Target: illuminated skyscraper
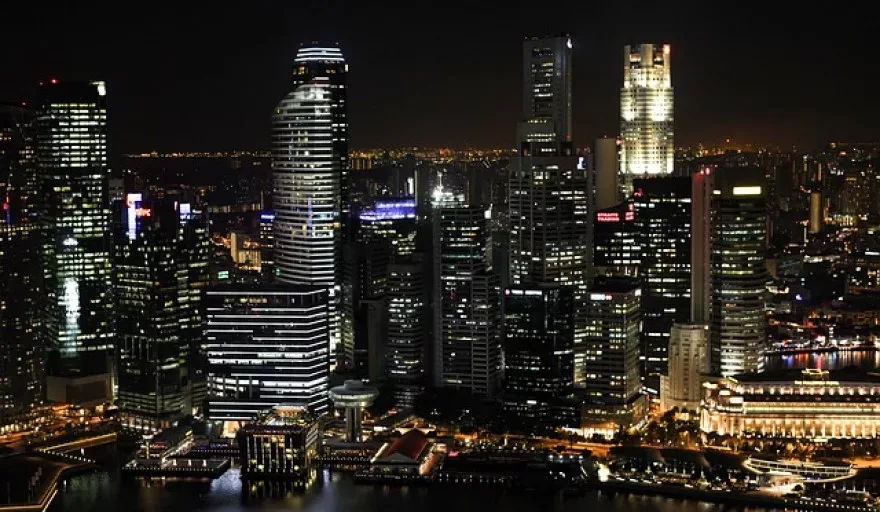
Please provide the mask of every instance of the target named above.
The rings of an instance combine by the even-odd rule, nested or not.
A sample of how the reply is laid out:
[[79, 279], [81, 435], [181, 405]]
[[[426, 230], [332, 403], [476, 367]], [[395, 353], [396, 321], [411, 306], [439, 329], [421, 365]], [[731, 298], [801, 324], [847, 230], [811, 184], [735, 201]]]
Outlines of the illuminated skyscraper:
[[634, 190], [633, 199], [642, 244], [642, 255], [639, 274], [643, 289], [642, 304], [642, 341], [643, 381], [646, 391], [656, 398], [660, 392], [660, 376], [666, 374], [670, 331], [674, 323], [685, 323], [690, 320], [691, 264], [691, 179], [667, 176], [662, 178], [638, 179], [633, 181]]
[[691, 256], [691, 322], [695, 324], [708, 324], [710, 319], [712, 278], [711, 271], [711, 210], [714, 187], [714, 172], [712, 168], [708, 167], [702, 169], [692, 177]]
[[111, 295], [111, 243], [108, 192], [106, 96], [104, 82], [60, 82], [54, 80], [41, 86], [35, 106], [36, 128], [36, 160], [40, 194], [39, 222], [42, 233], [42, 262], [45, 300], [42, 323], [42, 336], [49, 353], [47, 398], [53, 401], [83, 404], [98, 403], [112, 398], [108, 352], [114, 343], [113, 306]]
[[580, 427], [580, 404], [575, 405], [573, 401], [574, 382], [573, 378], [574, 310], [572, 288], [554, 284], [509, 286], [504, 293], [504, 326], [505, 379], [503, 403], [509, 421], [517, 428], [528, 431], [565, 426]]
[[765, 315], [764, 311], [768, 273], [765, 265], [767, 228], [766, 181], [763, 169], [752, 168], [719, 168], [715, 174], [715, 187], [713, 197], [711, 265], [712, 276], [711, 359], [713, 372], [725, 376], [762, 370], [762, 357], [765, 340]]
[[385, 369], [387, 379], [395, 385], [395, 401], [398, 406], [411, 408], [425, 388], [428, 355], [427, 346], [428, 325], [427, 310], [427, 282], [423, 263], [419, 261], [404, 263], [394, 263], [389, 268], [387, 301], [388, 313], [388, 332], [385, 350]]
[[335, 353], [337, 343], [340, 337], [339, 306], [341, 270], [341, 228], [344, 216], [348, 209], [348, 131], [346, 97], [346, 64], [338, 45], [303, 45], [298, 52], [293, 67], [293, 90], [283, 98], [276, 108], [273, 118], [272, 145], [274, 226], [276, 250], [274, 256], [278, 282], [282, 283], [315, 286], [327, 289], [330, 294], [331, 353]]
[[328, 386], [329, 382], [328, 351], [328, 291], [318, 288], [274, 284], [257, 286], [235, 285], [208, 290], [206, 298], [207, 327], [205, 344], [208, 360], [208, 417], [213, 420], [247, 421], [279, 404], [295, 404], [307, 406], [317, 413], [326, 413], [329, 409]]
[[640, 176], [660, 176], [672, 173], [674, 161], [673, 128], [673, 90], [671, 80], [671, 66], [670, 45], [642, 44], [624, 47], [624, 82], [621, 92], [621, 143], [620, 164], [621, 180], [629, 193], [632, 178]]
[[555, 283], [573, 287], [575, 309], [575, 372], [578, 383], [583, 380], [583, 315], [590, 263], [590, 218], [588, 193], [591, 185], [583, 160], [575, 155], [571, 141], [571, 43], [567, 35], [545, 38], [525, 39], [523, 47], [523, 101], [524, 119], [518, 125], [518, 139], [519, 155], [510, 161], [508, 197], [510, 232], [510, 280], [512, 284]]
[[0, 196], [3, 208], [0, 217], [0, 322], [0, 432], [10, 427], [30, 428], [29, 422], [34, 416], [34, 407], [41, 402], [43, 386], [43, 352], [38, 341], [40, 285], [39, 244], [36, 220], [36, 177], [33, 159], [33, 120], [30, 112], [20, 106], [0, 104]]
[[527, 38], [523, 44], [523, 122], [520, 126], [519, 140], [533, 142], [572, 142], [571, 87], [571, 39], [567, 34], [558, 36]]
[[641, 320], [641, 289], [636, 280], [620, 278], [606, 279], [597, 278], [598, 284], [589, 290], [586, 324], [587, 328], [584, 400], [584, 420], [595, 432], [610, 436], [621, 427], [637, 425], [643, 420], [646, 412], [645, 402], [641, 390], [639, 355], [639, 332]]
[[129, 428], [152, 432], [168, 428], [200, 406], [198, 395], [204, 398], [204, 358], [201, 353], [204, 311], [202, 296], [208, 283], [208, 262], [210, 250], [206, 213], [174, 198], [152, 199], [141, 193], [129, 193], [116, 212], [114, 254], [115, 292], [118, 339], [118, 403], [123, 423]]
[[502, 352], [499, 329], [499, 282], [491, 267], [491, 240], [489, 222], [484, 208], [464, 206], [443, 208], [435, 213], [434, 248], [435, 280], [434, 284], [435, 344], [435, 386], [466, 390], [476, 395], [491, 396], [500, 388], [502, 375]]

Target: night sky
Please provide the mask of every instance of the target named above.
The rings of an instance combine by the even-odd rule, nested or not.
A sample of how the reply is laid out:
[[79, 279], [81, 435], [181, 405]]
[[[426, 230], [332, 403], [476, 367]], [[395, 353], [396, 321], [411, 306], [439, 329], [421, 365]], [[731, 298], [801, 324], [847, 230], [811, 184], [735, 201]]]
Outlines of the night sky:
[[[873, 14], [841, 2], [825, 4], [820, 12], [787, 11], [760, 3], [722, 2], [549, 2], [409, 2], [393, 8], [367, 7], [387, 2], [289, 1], [235, 3], [238, 8], [213, 2], [92, 2], [50, 9], [45, 2], [20, 2], [43, 7], [4, 7], [0, 20], [0, 101], [26, 100], [36, 83], [44, 78], [107, 80], [112, 152], [267, 149], [272, 108], [289, 89], [289, 71], [300, 41], [324, 39], [339, 41], [349, 64], [349, 112], [352, 148], [415, 145], [497, 147], [512, 146], [521, 109], [521, 40], [524, 35], [570, 32], [574, 41], [574, 136], [580, 148], [597, 136], [617, 134], [623, 44], [643, 42], [671, 42], [677, 144], [718, 143], [727, 137], [742, 143], [796, 144], [809, 150], [830, 140], [873, 141], [880, 139], [878, 88], [880, 69]], [[812, 4], [800, 3], [798, 9], [812, 9]]]

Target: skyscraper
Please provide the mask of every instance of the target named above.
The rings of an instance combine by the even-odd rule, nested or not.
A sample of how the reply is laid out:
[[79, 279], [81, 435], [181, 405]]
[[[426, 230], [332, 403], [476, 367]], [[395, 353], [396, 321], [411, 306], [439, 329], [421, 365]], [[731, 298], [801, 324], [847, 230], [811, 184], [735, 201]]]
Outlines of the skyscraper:
[[612, 435], [618, 428], [637, 425], [645, 418], [646, 408], [641, 389], [639, 354], [639, 330], [641, 319], [641, 289], [637, 281], [631, 279], [615, 278], [606, 280], [598, 279], [598, 284], [590, 288], [586, 322], [587, 327], [584, 399], [584, 422], [597, 433]]
[[621, 142], [620, 169], [622, 181], [627, 191], [631, 190], [631, 178], [639, 176], [660, 176], [672, 173], [674, 161], [673, 128], [673, 90], [671, 80], [671, 65], [670, 46], [666, 44], [642, 44], [624, 47], [624, 82], [621, 91]]
[[36, 177], [33, 159], [33, 120], [30, 112], [21, 106], [0, 104], [0, 196], [3, 206], [0, 218], [0, 281], [2, 288], [0, 295], [0, 432], [10, 428], [29, 428], [29, 420], [33, 419], [36, 405], [42, 401], [43, 381], [43, 352], [38, 341], [40, 285], [39, 244], [36, 220]]
[[568, 143], [572, 142], [571, 87], [571, 39], [567, 34], [557, 36], [525, 38], [523, 45], [523, 122], [520, 126], [519, 141], [544, 142]]
[[200, 406], [193, 397], [204, 384], [204, 358], [200, 356], [204, 313], [202, 294], [208, 283], [209, 242], [206, 216], [189, 202], [181, 202], [172, 197], [157, 199], [146, 197], [141, 193], [129, 193], [116, 212], [114, 252], [115, 292], [118, 339], [118, 403], [123, 424], [129, 428], [152, 432], [168, 428]]
[[583, 381], [583, 311], [590, 266], [590, 235], [589, 190], [591, 186], [586, 167], [573, 152], [571, 126], [571, 43], [567, 36], [525, 39], [523, 47], [523, 101], [524, 119], [518, 125], [518, 156], [512, 159], [509, 168], [508, 208], [510, 227], [510, 283], [515, 284], [556, 282], [573, 288], [575, 307], [575, 372], [577, 381]]
[[553, 284], [509, 286], [504, 292], [504, 326], [505, 378], [503, 404], [512, 426], [533, 432], [548, 428], [580, 426], [580, 404], [573, 403], [574, 379], [573, 369], [574, 321], [574, 308], [572, 288]]
[[428, 354], [427, 347], [428, 324], [427, 311], [427, 282], [424, 264], [419, 261], [393, 263], [389, 268], [387, 301], [388, 319], [388, 331], [385, 349], [385, 365], [386, 377], [395, 387], [395, 403], [402, 407], [412, 407], [425, 388], [426, 382]]
[[762, 169], [751, 167], [747, 168], [719, 168], [716, 173], [713, 198], [711, 266], [712, 274], [711, 353], [713, 371], [723, 376], [728, 376], [761, 370], [765, 336], [765, 300], [768, 275], [765, 262], [767, 217], [765, 195], [765, 177]]
[[299, 48], [293, 70], [293, 90], [283, 98], [276, 108], [273, 118], [272, 145], [274, 227], [276, 250], [274, 255], [278, 282], [321, 287], [329, 291], [330, 307], [331, 353], [335, 354], [340, 335], [339, 308], [341, 268], [341, 226], [348, 208], [348, 131], [346, 97], [346, 65], [341, 50], [335, 45], [309, 44]]
[[316, 414], [329, 411], [328, 386], [329, 382], [328, 351], [328, 291], [324, 289], [276, 284], [259, 286], [233, 285], [209, 290], [206, 297], [207, 325], [205, 342], [208, 360], [208, 417], [213, 420], [247, 421], [279, 404], [296, 404], [310, 407]]
[[40, 194], [39, 223], [42, 234], [42, 257], [44, 305], [41, 329], [43, 341], [49, 351], [47, 398], [52, 401], [92, 404], [112, 399], [108, 353], [114, 342], [113, 307], [111, 292], [110, 236], [108, 191], [106, 94], [104, 82], [60, 82], [54, 79], [40, 87], [35, 106], [36, 138], [36, 161]]
[[642, 255], [639, 276], [643, 286], [642, 305], [642, 336], [643, 381], [646, 391], [655, 398], [660, 395], [660, 376], [666, 374], [668, 357], [669, 333], [674, 323], [685, 323], [690, 320], [691, 260], [691, 178], [669, 177], [633, 180], [633, 198], [642, 245]]
[[636, 215], [634, 202], [627, 201], [611, 207], [598, 210], [595, 215], [593, 239], [594, 250], [593, 259], [593, 265], [598, 276], [637, 276], [641, 264], [643, 253], [642, 246], [643, 242]]
[[500, 388], [502, 375], [502, 353], [499, 329], [499, 282], [491, 267], [491, 236], [485, 208], [463, 205], [459, 207], [442, 208], [435, 214], [434, 245], [435, 282], [434, 286], [435, 338], [435, 386], [466, 390], [476, 395], [491, 396]]

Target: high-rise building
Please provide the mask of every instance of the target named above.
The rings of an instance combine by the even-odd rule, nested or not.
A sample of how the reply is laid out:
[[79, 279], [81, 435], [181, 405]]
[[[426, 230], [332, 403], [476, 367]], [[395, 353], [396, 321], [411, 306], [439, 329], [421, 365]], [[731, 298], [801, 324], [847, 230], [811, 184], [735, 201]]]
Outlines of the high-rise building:
[[593, 238], [593, 265], [597, 276], [630, 276], [634, 277], [638, 275], [643, 254], [642, 247], [642, 238], [636, 218], [635, 204], [628, 201], [609, 208], [598, 210], [595, 215]]
[[519, 141], [533, 142], [570, 143], [572, 139], [571, 51], [572, 45], [569, 35], [526, 38], [523, 44], [523, 121], [520, 125]]
[[521, 429], [534, 432], [542, 428], [580, 427], [580, 405], [573, 402], [574, 380], [574, 305], [572, 288], [555, 284], [512, 286], [504, 290], [504, 330], [505, 378], [503, 404], [511, 425]]
[[723, 376], [729, 376], [747, 372], [761, 371], [763, 350], [765, 341], [765, 300], [768, 275], [765, 262], [767, 217], [765, 195], [765, 178], [763, 169], [748, 167], [744, 168], [720, 168], [716, 171], [713, 198], [711, 264], [712, 274], [711, 355], [713, 371]]
[[260, 229], [259, 233], [260, 237], [261, 255], [261, 272], [264, 282], [270, 282], [274, 280], [276, 274], [274, 262], [275, 243], [274, 238], [274, 222], [275, 214], [271, 211], [265, 211], [260, 214], [259, 225]]
[[141, 193], [129, 193], [115, 212], [114, 262], [117, 335], [118, 387], [117, 402], [123, 424], [129, 428], [151, 432], [168, 428], [200, 406], [193, 395], [203, 395], [204, 379], [204, 359], [200, 354], [202, 341], [204, 311], [202, 296], [207, 285], [210, 245], [204, 212], [172, 197], [150, 198]]
[[608, 137], [596, 139], [594, 149], [594, 167], [596, 191], [595, 204], [597, 211], [612, 207], [620, 203], [620, 189], [618, 175], [618, 151], [619, 143], [617, 139]]
[[435, 386], [466, 390], [476, 395], [491, 396], [500, 388], [502, 375], [502, 353], [499, 329], [499, 285], [497, 277], [492, 271], [490, 226], [484, 208], [469, 206], [440, 208], [435, 214], [434, 243], [435, 276], [434, 280], [435, 370]]
[[31, 421], [35, 416], [35, 407], [42, 401], [44, 376], [43, 355], [38, 339], [40, 286], [39, 241], [36, 220], [37, 187], [33, 156], [33, 119], [29, 111], [17, 105], [0, 104], [0, 196], [3, 207], [0, 217], [0, 281], [2, 288], [0, 295], [0, 433], [10, 429], [31, 428]]
[[276, 284], [258, 286], [234, 285], [208, 290], [206, 300], [207, 327], [205, 344], [208, 360], [208, 417], [213, 420], [247, 421], [279, 404], [296, 404], [306, 406], [318, 414], [329, 411], [328, 386], [329, 382], [328, 351], [328, 290], [319, 288]]
[[702, 375], [709, 373], [709, 335], [708, 326], [704, 324], [674, 324], [670, 331], [668, 351], [669, 357], [668, 373], [662, 377], [660, 398], [662, 411], [666, 411], [675, 407], [682, 409], [695, 411], [699, 409], [700, 400], [702, 396]]
[[822, 229], [824, 222], [824, 209], [822, 203], [822, 192], [819, 190], [814, 190], [810, 192], [810, 205], [809, 228], [809, 234], [818, 234]]
[[590, 274], [590, 222], [589, 197], [592, 184], [583, 158], [577, 158], [572, 147], [571, 116], [571, 43], [567, 36], [526, 39], [523, 46], [523, 104], [524, 118], [518, 125], [518, 155], [512, 159], [509, 168], [508, 211], [510, 227], [509, 259], [510, 284], [554, 283], [573, 287], [575, 306], [575, 366], [576, 380], [583, 381], [583, 351], [584, 327], [582, 322], [586, 289]]
[[691, 178], [666, 176], [662, 178], [640, 179], [633, 180], [633, 200], [642, 243], [642, 254], [639, 276], [642, 283], [642, 336], [643, 383], [647, 392], [653, 397], [660, 397], [660, 376], [666, 374], [668, 357], [669, 333], [674, 323], [685, 323], [690, 320], [691, 260]]
[[41, 86], [34, 107], [36, 128], [35, 153], [40, 195], [39, 222], [42, 237], [43, 301], [42, 338], [48, 354], [47, 398], [52, 401], [82, 404], [95, 404], [112, 399], [110, 354], [115, 338], [114, 330], [110, 256], [111, 244], [108, 190], [106, 90], [103, 82], [60, 82], [54, 79]]
[[641, 176], [656, 176], [667, 175], [673, 173], [674, 157], [673, 132], [673, 89], [671, 81], [671, 65], [670, 46], [666, 44], [641, 44], [624, 47], [624, 82], [621, 91], [621, 142], [620, 165], [621, 179], [627, 192], [631, 190], [631, 178]]
[[387, 327], [388, 331], [385, 349], [385, 369], [387, 379], [394, 385], [396, 405], [403, 407], [413, 407], [416, 400], [424, 390], [426, 383], [428, 352], [427, 282], [424, 265], [421, 261], [395, 263], [390, 266], [388, 276], [387, 308], [388, 314]]
[[712, 284], [711, 265], [711, 212], [714, 187], [714, 170], [710, 167], [706, 167], [695, 173], [692, 179], [691, 240], [691, 322], [695, 324], [708, 324], [711, 310], [711, 289]]
[[417, 230], [416, 213], [416, 201], [412, 198], [402, 198], [387, 200], [376, 200], [372, 208], [363, 210], [358, 216], [360, 223], [358, 235], [358, 239], [368, 242], [388, 241], [392, 250], [391, 256], [393, 260], [403, 260], [412, 255], [415, 250], [415, 239]]
[[342, 313], [342, 336], [344, 363], [347, 370], [358, 378], [367, 378], [369, 374], [369, 361], [370, 339], [372, 330], [369, 326], [381, 323], [381, 319], [372, 314], [371, 301], [384, 298], [388, 285], [388, 268], [391, 255], [391, 244], [385, 239], [373, 240], [354, 239], [345, 242], [343, 248]]
[[641, 289], [637, 281], [623, 278], [597, 279], [597, 284], [589, 290], [586, 322], [587, 328], [584, 400], [584, 423], [592, 428], [593, 432], [612, 436], [620, 427], [627, 427], [640, 424], [644, 420], [646, 408], [640, 376], [639, 347], [640, 343], [639, 332], [641, 320]]
[[272, 134], [274, 234], [276, 248], [274, 257], [278, 282], [289, 284], [316, 286], [329, 290], [331, 354], [335, 354], [340, 335], [341, 227], [348, 208], [348, 131], [346, 97], [346, 80], [347, 66], [338, 45], [308, 44], [299, 49], [293, 67], [293, 90], [283, 98], [275, 109]]

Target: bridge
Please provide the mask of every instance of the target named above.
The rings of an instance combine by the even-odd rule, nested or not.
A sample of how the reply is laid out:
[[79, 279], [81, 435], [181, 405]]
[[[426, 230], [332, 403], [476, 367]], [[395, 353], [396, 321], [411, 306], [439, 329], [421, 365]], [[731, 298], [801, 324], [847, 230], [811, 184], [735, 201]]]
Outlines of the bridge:
[[114, 431], [110, 433], [80, 437], [76, 439], [68, 441], [55, 443], [49, 443], [39, 447], [35, 451], [61, 453], [67, 453], [83, 449], [87, 449], [117, 442], [117, 435]]

